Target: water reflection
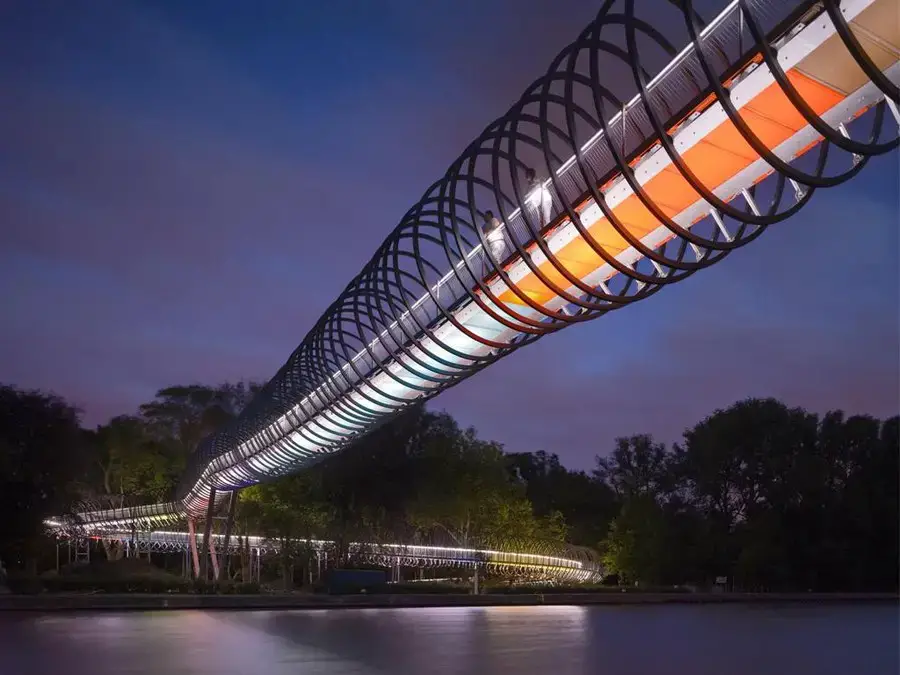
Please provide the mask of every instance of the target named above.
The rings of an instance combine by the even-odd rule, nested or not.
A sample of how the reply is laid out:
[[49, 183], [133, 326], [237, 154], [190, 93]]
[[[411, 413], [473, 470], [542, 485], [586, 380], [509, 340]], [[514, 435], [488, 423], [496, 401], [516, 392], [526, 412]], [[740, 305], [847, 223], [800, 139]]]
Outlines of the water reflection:
[[240, 612], [167, 612], [37, 615], [0, 615], [0, 674], [29, 675], [64, 672], [68, 675], [156, 674], [213, 675], [323, 675], [471, 675], [501, 673], [521, 675], [617, 675], [647, 673], [757, 675], [780, 672], [796, 675], [879, 675], [898, 672], [898, 635], [900, 628], [897, 608], [889, 605], [823, 606], [703, 606], [476, 608]]

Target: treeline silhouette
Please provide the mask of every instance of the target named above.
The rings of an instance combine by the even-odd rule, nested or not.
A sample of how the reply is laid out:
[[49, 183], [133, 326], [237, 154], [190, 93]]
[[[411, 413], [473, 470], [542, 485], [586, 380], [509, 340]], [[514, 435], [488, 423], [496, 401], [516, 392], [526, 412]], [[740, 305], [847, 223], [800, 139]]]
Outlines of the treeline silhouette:
[[[751, 399], [716, 412], [685, 431], [681, 441], [669, 447], [644, 434], [618, 440], [614, 448], [600, 448], [593, 471], [570, 471], [553, 452], [508, 452], [459, 425], [448, 415], [413, 406], [344, 451], [299, 474], [242, 491], [235, 533], [261, 533], [286, 542], [293, 538], [327, 538], [335, 541], [434, 542], [479, 546], [561, 541], [597, 549], [613, 582], [651, 586], [682, 584], [709, 587], [719, 579], [735, 590], [872, 591], [898, 588], [898, 495], [900, 422], [832, 412], [821, 417], [771, 399]], [[108, 506], [168, 500], [196, 442], [240, 412], [258, 386], [240, 383], [211, 387], [196, 385], [165, 388], [133, 415], [119, 417], [92, 431], [80, 428], [78, 411], [57, 396], [0, 385], [0, 557], [8, 566], [38, 568], [50, 545], [41, 521], [80, 503]], [[116, 560], [123, 552], [107, 545], [106, 556]], [[286, 574], [295, 552], [284, 548]]]

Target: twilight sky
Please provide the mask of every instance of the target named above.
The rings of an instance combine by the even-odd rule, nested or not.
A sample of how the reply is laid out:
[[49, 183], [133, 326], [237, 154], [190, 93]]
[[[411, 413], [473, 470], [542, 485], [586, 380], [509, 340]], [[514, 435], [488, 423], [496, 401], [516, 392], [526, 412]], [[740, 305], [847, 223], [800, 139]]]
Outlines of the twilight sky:
[[[269, 378], [411, 204], [488, 122], [502, 112], [591, 17], [599, 2], [585, 0], [409, 0], [302, 2], [82, 0], [5, 0], [0, 8], [0, 382], [53, 390], [81, 406], [88, 425], [134, 410], [163, 385]], [[714, 409], [748, 396], [775, 396], [818, 412], [836, 408], [888, 417], [900, 409], [900, 285], [898, 279], [898, 165], [897, 154], [871, 162], [861, 179], [819, 194], [804, 212], [718, 265], [640, 304], [540, 341], [433, 401], [511, 450], [551, 450], [571, 466], [587, 468], [619, 435], [650, 431], [667, 442]]]

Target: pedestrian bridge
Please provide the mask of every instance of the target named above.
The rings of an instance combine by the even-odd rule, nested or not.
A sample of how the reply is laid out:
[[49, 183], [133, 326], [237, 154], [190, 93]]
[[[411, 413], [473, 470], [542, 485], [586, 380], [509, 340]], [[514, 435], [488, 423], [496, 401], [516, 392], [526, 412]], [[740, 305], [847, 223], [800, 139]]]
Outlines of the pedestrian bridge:
[[[430, 568], [444, 570], [456, 568], [471, 570], [478, 569], [537, 581], [578, 583], [599, 582], [602, 578], [602, 568], [594, 552], [587, 548], [548, 542], [508, 542], [514, 550], [414, 544], [351, 542], [346, 547], [346, 552], [354, 561], [376, 564], [397, 570], [395, 581], [401, 581], [400, 568], [423, 570]], [[129, 554], [161, 552], [181, 552], [186, 560], [202, 547], [201, 534], [186, 531], [168, 530], [143, 530], [135, 528], [131, 530], [119, 529], [92, 529], [82, 533], [89, 539], [119, 543]], [[218, 579], [220, 561], [224, 555], [249, 554], [251, 575], [258, 580], [260, 560], [268, 554], [278, 554], [283, 544], [279, 540], [258, 535], [239, 536], [211, 533], [209, 545], [214, 578]], [[336, 542], [327, 540], [295, 540], [290, 541], [292, 548], [315, 558], [320, 567], [326, 567], [329, 555], [335, 556]], [[64, 521], [52, 519], [45, 523], [64, 540], [72, 535]]]
[[[428, 399], [542, 336], [634, 303], [717, 262], [803, 209], [817, 190], [835, 187], [861, 174], [870, 158], [897, 148], [900, 35], [898, 0], [734, 0], [713, 17], [699, 17], [689, 0], [667, 4], [642, 0], [598, 0], [598, 15], [504, 115], [490, 123], [410, 209], [259, 394], [234, 422], [203, 441], [193, 454], [174, 499], [164, 504], [82, 514], [84, 522], [158, 529], [174, 519], [207, 519], [207, 547], [211, 517], [240, 488], [300, 470], [343, 448], [411, 404]], [[846, 236], [866, 236], [857, 228]]]

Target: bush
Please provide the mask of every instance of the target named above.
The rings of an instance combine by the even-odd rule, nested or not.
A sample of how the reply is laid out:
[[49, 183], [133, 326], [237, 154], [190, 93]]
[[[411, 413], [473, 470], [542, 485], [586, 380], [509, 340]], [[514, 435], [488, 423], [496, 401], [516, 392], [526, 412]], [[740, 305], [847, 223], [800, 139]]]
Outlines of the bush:
[[242, 582], [234, 585], [234, 592], [237, 594], [259, 594], [261, 591], [259, 582]]
[[153, 566], [149, 561], [137, 559], [125, 559], [117, 561], [96, 560], [86, 564], [73, 564], [63, 567], [59, 573], [52, 571], [42, 575], [41, 580], [44, 589], [49, 592], [84, 593], [155, 593], [186, 592], [189, 582]]
[[10, 570], [7, 575], [6, 582], [7, 587], [12, 593], [33, 595], [42, 592], [43, 588], [40, 577], [17, 570]]
[[470, 590], [470, 586], [450, 583], [430, 582], [404, 583], [387, 584], [373, 592], [377, 593], [396, 594], [467, 594]]
[[187, 580], [173, 576], [169, 578], [146, 576], [137, 576], [114, 578], [84, 575], [76, 576], [55, 576], [37, 580], [37, 593], [42, 588], [49, 592], [72, 593], [170, 593], [211, 594], [257, 594], [261, 591], [258, 583], [239, 583], [223, 582], [219, 584], [200, 580]]
[[261, 592], [257, 582], [245, 583], [222, 581], [215, 585], [212, 581], [189, 580], [157, 568], [146, 560], [124, 559], [117, 561], [97, 560], [87, 564], [67, 565], [58, 573], [54, 570], [39, 576], [27, 576], [21, 573], [11, 575], [9, 586], [13, 593], [39, 593], [43, 591], [55, 593], [133, 593], [252, 594]]
[[177, 578], [166, 579], [143, 576], [112, 578], [83, 575], [77, 576], [63, 576], [51, 577], [43, 579], [43, 586], [48, 592], [79, 593], [151, 593], [190, 592], [190, 582]]
[[261, 590], [259, 582], [243, 582], [221, 581], [215, 587], [211, 582], [206, 584], [206, 592], [210, 593], [229, 594], [259, 594]]
[[689, 592], [688, 588], [671, 586], [661, 587], [647, 587], [637, 588], [629, 586], [611, 586], [602, 584], [545, 585], [491, 586], [485, 588], [487, 593], [500, 594], [539, 594], [550, 595], [554, 594], [605, 593], [682, 593]]

